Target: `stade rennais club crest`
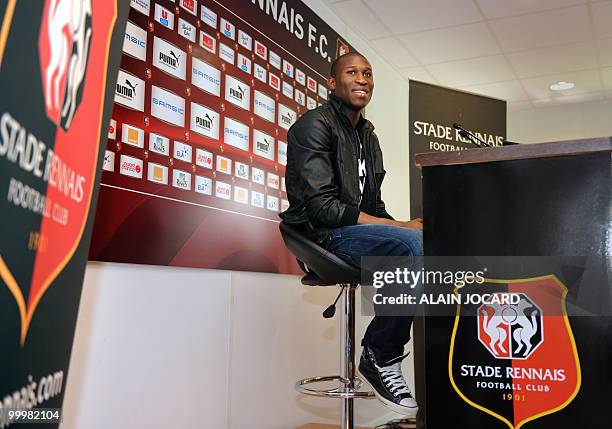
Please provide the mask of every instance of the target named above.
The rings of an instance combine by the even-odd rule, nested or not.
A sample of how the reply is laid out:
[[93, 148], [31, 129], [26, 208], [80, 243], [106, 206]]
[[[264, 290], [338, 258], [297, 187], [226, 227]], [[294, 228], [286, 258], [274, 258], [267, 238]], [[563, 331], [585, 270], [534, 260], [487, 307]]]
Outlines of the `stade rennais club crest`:
[[[43, 295], [70, 261], [83, 235], [92, 199], [98, 159], [102, 119], [108, 57], [116, 10], [100, 1], [49, 0], [34, 7], [28, 2], [18, 2], [8, 1], [3, 12], [0, 59], [3, 98], [0, 102], [0, 128], [2, 132], [0, 164], [3, 197], [0, 201], [0, 211], [3, 215], [0, 245], [0, 276], [4, 287], [8, 287], [16, 302], [21, 320], [20, 341], [23, 347], [30, 324]], [[24, 29], [29, 32], [24, 38]]]
[[486, 293], [499, 294], [515, 294], [521, 299], [511, 304], [497, 304], [492, 299], [490, 304], [458, 305], [449, 353], [449, 377], [454, 390], [468, 404], [498, 419], [511, 429], [519, 429], [529, 422], [560, 410], [570, 404], [580, 390], [581, 376], [578, 354], [565, 307], [567, 289], [554, 275], [518, 280], [486, 280]]

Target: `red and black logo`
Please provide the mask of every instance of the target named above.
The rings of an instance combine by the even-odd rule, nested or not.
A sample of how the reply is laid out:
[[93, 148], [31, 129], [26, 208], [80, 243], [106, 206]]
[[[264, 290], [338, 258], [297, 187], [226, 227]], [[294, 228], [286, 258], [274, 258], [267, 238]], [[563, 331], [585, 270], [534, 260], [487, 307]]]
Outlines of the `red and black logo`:
[[449, 379], [456, 393], [470, 405], [501, 420], [511, 429], [519, 429], [529, 422], [560, 410], [569, 405], [578, 393], [581, 385], [581, 374], [578, 353], [565, 308], [566, 288], [554, 275], [530, 279], [512, 280], [487, 280], [484, 286], [491, 299], [479, 304], [458, 306], [449, 355]]

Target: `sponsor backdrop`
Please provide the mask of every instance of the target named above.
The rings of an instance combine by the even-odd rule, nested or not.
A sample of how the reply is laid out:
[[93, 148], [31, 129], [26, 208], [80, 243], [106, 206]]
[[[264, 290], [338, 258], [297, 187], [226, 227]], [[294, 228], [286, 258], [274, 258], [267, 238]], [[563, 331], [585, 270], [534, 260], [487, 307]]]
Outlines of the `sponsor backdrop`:
[[[61, 407], [63, 398], [88, 249], [106, 136], [106, 126], [111, 116], [113, 84], [116, 80], [124, 25], [128, 8], [107, 0], [48, 0], [23, 2], [7, 1], [1, 2], [2, 28], [0, 35], [0, 172], [0, 375], [0, 409]], [[0, 412], [0, 427], [7, 427], [5, 416]]]
[[457, 123], [492, 146], [500, 146], [506, 137], [506, 102], [504, 101], [411, 80], [409, 86], [409, 102], [410, 144], [409, 148], [410, 160], [410, 201], [411, 217], [422, 217], [423, 213], [422, 204], [422, 190], [421, 171], [416, 167], [414, 155], [418, 153], [442, 151], [453, 151], [477, 148], [474, 144], [459, 135], [459, 130], [453, 129], [453, 124]]
[[299, 273], [295, 260], [286, 250], [278, 230], [278, 214], [288, 206], [284, 177], [287, 153], [287, 131], [300, 115], [326, 101], [329, 96], [325, 82], [332, 60], [351, 48], [329, 27], [300, 1], [178, 0], [131, 0], [119, 75], [115, 89], [114, 106], [104, 158], [104, 169], [90, 257], [95, 260], [270, 272]]

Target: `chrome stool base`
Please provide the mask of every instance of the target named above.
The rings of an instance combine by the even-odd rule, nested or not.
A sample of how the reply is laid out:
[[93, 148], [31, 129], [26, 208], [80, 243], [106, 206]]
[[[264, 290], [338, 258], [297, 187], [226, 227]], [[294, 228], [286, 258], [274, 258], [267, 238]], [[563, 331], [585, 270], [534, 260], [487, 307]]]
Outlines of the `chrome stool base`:
[[[359, 391], [363, 381], [357, 377], [351, 381], [339, 376], [319, 376], [317, 377], [307, 378], [299, 381], [295, 384], [295, 388], [298, 392], [312, 396], [338, 398], [358, 398], [369, 399], [375, 397], [374, 392], [370, 391]], [[305, 386], [309, 384], [336, 381], [343, 383], [336, 388], [326, 390], [307, 388]], [[355, 387], [346, 387], [352, 385]]]

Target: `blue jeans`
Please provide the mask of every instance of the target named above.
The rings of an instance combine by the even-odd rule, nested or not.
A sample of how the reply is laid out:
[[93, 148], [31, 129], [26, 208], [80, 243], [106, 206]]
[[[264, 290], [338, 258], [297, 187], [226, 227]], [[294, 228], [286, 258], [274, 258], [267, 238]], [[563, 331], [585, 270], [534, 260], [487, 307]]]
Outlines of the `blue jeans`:
[[[356, 266], [361, 268], [361, 256], [423, 256], [423, 242], [422, 233], [415, 229], [384, 225], [353, 225], [337, 228], [331, 231], [330, 235], [323, 241], [322, 246], [339, 257]], [[369, 325], [363, 338], [362, 345], [367, 345], [373, 352], [378, 363], [384, 363], [403, 354], [405, 344], [410, 340], [410, 332], [413, 316], [375, 316]]]

